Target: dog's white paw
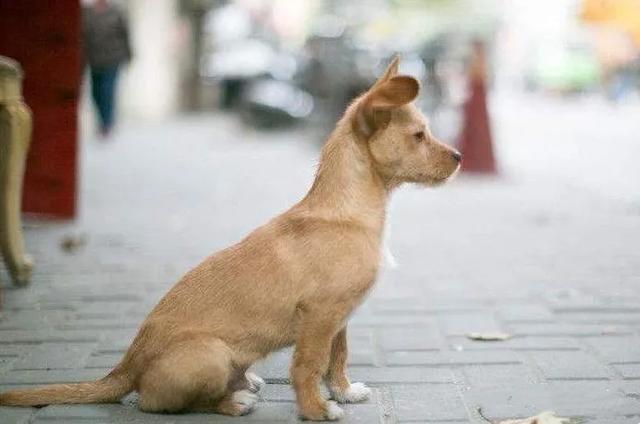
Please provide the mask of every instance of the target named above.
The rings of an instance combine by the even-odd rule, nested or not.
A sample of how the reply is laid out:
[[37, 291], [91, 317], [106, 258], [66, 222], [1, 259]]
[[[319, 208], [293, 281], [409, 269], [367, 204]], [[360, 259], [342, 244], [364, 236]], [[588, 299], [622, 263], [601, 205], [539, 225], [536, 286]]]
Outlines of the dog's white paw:
[[248, 414], [252, 410], [259, 399], [257, 395], [249, 390], [241, 390], [233, 393], [232, 398], [234, 403], [238, 405], [240, 409], [240, 414], [244, 415]]
[[344, 411], [333, 401], [327, 401], [326, 416], [327, 420], [336, 421], [336, 420], [340, 420], [344, 415]]
[[261, 391], [264, 387], [266, 383], [265, 382], [262, 378], [255, 374], [256, 373], [247, 372], [245, 375], [249, 383], [249, 390], [255, 393], [257, 393]]
[[332, 398], [341, 403], [355, 403], [364, 401], [368, 399], [371, 393], [371, 389], [367, 387], [364, 383], [352, 383], [349, 388], [344, 391], [337, 391], [331, 390]]

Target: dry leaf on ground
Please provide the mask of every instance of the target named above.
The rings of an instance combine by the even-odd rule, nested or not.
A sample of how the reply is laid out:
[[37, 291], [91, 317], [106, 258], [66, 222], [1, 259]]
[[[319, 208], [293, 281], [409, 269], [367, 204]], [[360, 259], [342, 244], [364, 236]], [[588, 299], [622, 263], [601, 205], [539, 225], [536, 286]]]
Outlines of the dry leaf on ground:
[[554, 412], [546, 411], [535, 416], [524, 419], [518, 420], [512, 420], [502, 421], [497, 424], [576, 424], [580, 422], [570, 418], [557, 417]]
[[482, 413], [481, 408], [477, 408], [477, 412], [486, 423], [495, 424], [580, 424], [583, 420], [572, 418], [565, 418], [556, 416], [554, 412], [550, 411], [546, 411], [534, 416], [528, 418], [509, 420], [497, 422], [488, 420]]
[[479, 341], [504, 341], [510, 339], [511, 335], [506, 333], [496, 332], [488, 332], [484, 333], [478, 332], [467, 333], [467, 337], [472, 340]]

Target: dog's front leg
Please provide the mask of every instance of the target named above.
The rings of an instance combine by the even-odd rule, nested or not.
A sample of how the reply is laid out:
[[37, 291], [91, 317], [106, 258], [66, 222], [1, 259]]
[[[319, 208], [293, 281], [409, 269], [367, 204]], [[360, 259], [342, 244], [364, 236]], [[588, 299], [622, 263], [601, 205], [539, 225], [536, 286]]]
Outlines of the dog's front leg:
[[340, 324], [331, 320], [318, 315], [313, 317], [307, 316], [304, 323], [300, 326], [294, 354], [291, 372], [292, 380], [301, 417], [311, 420], [321, 421], [326, 420], [338, 420], [343, 416], [343, 412], [334, 401], [326, 401], [322, 396], [319, 390], [320, 379], [325, 375], [329, 363], [333, 339]]
[[337, 333], [333, 340], [329, 365], [326, 377], [326, 383], [333, 399], [341, 403], [355, 403], [363, 401], [369, 398], [371, 391], [364, 383], [350, 383], [347, 373], [347, 359], [348, 355], [346, 326]]

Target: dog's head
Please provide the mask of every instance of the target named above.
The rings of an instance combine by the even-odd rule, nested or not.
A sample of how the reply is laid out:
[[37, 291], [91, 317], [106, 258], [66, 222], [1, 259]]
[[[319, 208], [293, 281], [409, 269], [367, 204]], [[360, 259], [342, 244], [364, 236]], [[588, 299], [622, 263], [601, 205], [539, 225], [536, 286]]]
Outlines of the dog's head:
[[419, 183], [432, 186], [446, 181], [459, 167], [461, 156], [456, 150], [442, 143], [431, 134], [426, 118], [413, 103], [418, 95], [420, 87], [419, 83], [414, 77], [397, 74], [399, 58], [396, 57], [379, 80], [362, 96], [354, 104], [353, 124], [355, 130], [367, 144], [375, 168], [388, 185], [394, 186], [404, 182]]

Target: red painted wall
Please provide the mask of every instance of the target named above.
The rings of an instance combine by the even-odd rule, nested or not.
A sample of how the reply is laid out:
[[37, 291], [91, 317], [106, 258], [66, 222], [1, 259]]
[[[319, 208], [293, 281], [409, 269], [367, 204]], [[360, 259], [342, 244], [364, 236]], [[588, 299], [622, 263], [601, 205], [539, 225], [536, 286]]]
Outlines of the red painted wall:
[[82, 69], [81, 58], [81, 8], [78, 0], [0, 0], [0, 55], [12, 57], [20, 62], [25, 72], [23, 90], [26, 102], [33, 111], [34, 128], [31, 146], [27, 163], [23, 195], [23, 211], [60, 218], [72, 218], [76, 212], [78, 113], [78, 101]]

